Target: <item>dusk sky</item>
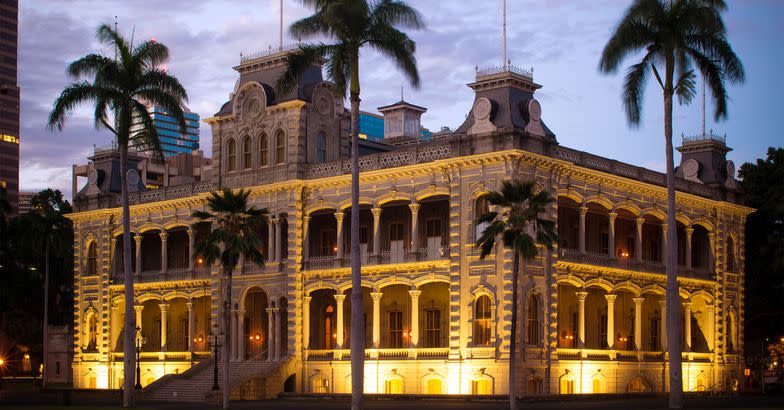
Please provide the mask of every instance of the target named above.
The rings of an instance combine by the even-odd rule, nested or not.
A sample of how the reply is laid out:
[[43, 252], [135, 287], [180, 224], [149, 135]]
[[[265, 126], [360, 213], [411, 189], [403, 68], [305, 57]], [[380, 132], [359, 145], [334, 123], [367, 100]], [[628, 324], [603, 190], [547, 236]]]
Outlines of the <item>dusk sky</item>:
[[[252, 53], [279, 44], [279, 0], [167, 0], [69, 0], [20, 0], [19, 79], [22, 94], [20, 190], [33, 192], [48, 187], [61, 189], [70, 200], [71, 164], [85, 163], [94, 146], [111, 142], [108, 131], [94, 129], [87, 105], [70, 118], [62, 133], [50, 133], [44, 126], [54, 100], [69, 80], [64, 73], [68, 63], [84, 55], [97, 52], [109, 55], [113, 52], [97, 43], [93, 34], [100, 23], [113, 23], [117, 14], [121, 32], [129, 38], [134, 25], [136, 40], [155, 37], [170, 48], [169, 73], [177, 76], [189, 92], [189, 108], [205, 118], [212, 116], [228, 98], [238, 76], [232, 67], [238, 65], [240, 53]], [[662, 98], [658, 84], [650, 78], [640, 129], [628, 128], [619, 96], [624, 70], [608, 77], [597, 72], [601, 50], [630, 0], [508, 0], [508, 55], [513, 64], [534, 69], [534, 81], [543, 86], [536, 94], [543, 107], [542, 118], [557, 137], [559, 144], [661, 171], [664, 167]], [[436, 132], [442, 125], [455, 128], [461, 124], [473, 103], [472, 91], [464, 85], [474, 80], [474, 67], [501, 65], [501, 0], [473, 1], [443, 1], [409, 0], [423, 15], [427, 29], [409, 32], [417, 44], [417, 57], [422, 82], [420, 90], [413, 90], [388, 60], [369, 50], [361, 55], [362, 110], [375, 112], [375, 108], [399, 100], [401, 84], [407, 101], [428, 108], [422, 124]], [[764, 157], [768, 146], [783, 145], [777, 118], [782, 112], [784, 57], [780, 43], [784, 36], [784, 0], [728, 0], [729, 8], [725, 16], [730, 42], [743, 62], [747, 76], [745, 84], [729, 85], [729, 116], [726, 122], [714, 123], [708, 102], [708, 127], [727, 137], [727, 144], [735, 150], [727, 156], [738, 165]], [[676, 106], [674, 119], [675, 143], [679, 146], [681, 133], [697, 134], [701, 127], [701, 105], [699, 97], [690, 107]], [[285, 0], [286, 25], [312, 12], [296, 1]], [[201, 123], [201, 148], [211, 154], [210, 127]], [[637, 61], [630, 57], [624, 67]], [[287, 34], [285, 43], [293, 42]]]

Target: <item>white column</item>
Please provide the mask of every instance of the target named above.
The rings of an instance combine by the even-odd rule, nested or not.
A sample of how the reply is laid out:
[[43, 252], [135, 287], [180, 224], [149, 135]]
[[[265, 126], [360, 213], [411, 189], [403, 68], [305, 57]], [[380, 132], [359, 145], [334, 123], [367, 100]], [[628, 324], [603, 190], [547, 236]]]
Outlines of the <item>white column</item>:
[[692, 302], [684, 302], [683, 306], [685, 310], [684, 325], [685, 347], [685, 351], [691, 351], [692, 345], [691, 320], [692, 312], [691, 307], [692, 309]]
[[334, 297], [336, 301], [336, 345], [337, 349], [343, 349], [344, 339], [345, 341], [343, 325], [344, 319], [343, 317], [344, 313], [344, 301], [347, 295], [343, 294], [335, 294]]
[[168, 304], [164, 303], [160, 303], [159, 306], [161, 313], [161, 324], [160, 322], [161, 330], [161, 351], [167, 351], [167, 336], [168, 308]]
[[194, 309], [194, 303], [191, 301], [187, 301], [186, 304], [188, 311], [188, 340], [189, 352], [194, 352], [195, 324], [195, 315], [196, 311]]
[[231, 347], [231, 351], [229, 352], [231, 361], [237, 361], [238, 343], [238, 329], [237, 310], [232, 308], [231, 313], [231, 333], [230, 337]]
[[142, 319], [143, 305], [135, 305], [134, 307], [136, 315], [135, 314], [135, 318], [136, 328], [137, 328], [141, 330], [142, 328]]
[[236, 361], [245, 361], [245, 349], [247, 341], [246, 342], [245, 327], [245, 310], [237, 310], [237, 346]]
[[372, 344], [373, 348], [379, 349], [380, 345], [380, 301], [383, 294], [380, 292], [373, 292], [370, 294], [373, 302], [373, 323]]
[[303, 343], [303, 349], [308, 349], [310, 340], [310, 302], [313, 298], [310, 296], [303, 296], [302, 317], [303, 323], [302, 327]]
[[410, 203], [409, 207], [411, 211], [411, 252], [417, 253], [419, 250], [419, 236], [418, 217], [418, 213], [420, 208], [420, 204], [416, 203]]
[[613, 212], [608, 213], [609, 221], [609, 230], [608, 234], [609, 238], [608, 243], [608, 255], [611, 259], [616, 257], [615, 246], [615, 221], [617, 217], [617, 213]]
[[279, 215], [274, 224], [275, 228], [275, 259], [278, 263], [282, 261], [282, 251], [281, 253], [283, 239], [282, 236], [282, 219]]
[[584, 348], [585, 342], [585, 302], [588, 292], [582, 291], [576, 292], [578, 300], [578, 348]]
[[715, 347], [715, 327], [714, 323], [715, 317], [715, 306], [709, 303], [706, 307], [706, 322], [707, 332], [706, 337], [708, 345], [709, 350], [713, 351]]
[[606, 294], [605, 297], [607, 301], [607, 344], [609, 349], [614, 350], [615, 348], [615, 342], [614, 319], [615, 314], [614, 311], [614, 303], [618, 295], [612, 294]]
[[666, 300], [664, 299], [659, 300], [661, 313], [660, 316], [660, 338], [661, 350], [666, 353], [667, 350], [667, 338], [666, 315]]
[[275, 262], [275, 223], [274, 216], [270, 216], [267, 223], [268, 227], [268, 254], [267, 252], [268, 258], [268, 262]]
[[[142, 271], [142, 257], [141, 252], [142, 238], [142, 234], [138, 233], [134, 236], [136, 249], [135, 260], [135, 274], [140, 275]], [[127, 256], [130, 257], [130, 255]]]
[[638, 352], [642, 350], [642, 304], [645, 300], [642, 296], [637, 298], [633, 298], [634, 306], [634, 336], [635, 348]]
[[268, 330], [267, 337], [268, 361], [272, 361], [274, 358], [274, 337], [275, 339], [274, 331], [274, 327], [273, 308], [265, 308], [268, 316]]
[[422, 292], [418, 290], [409, 290], [409, 294], [411, 298], [411, 326], [409, 334], [410, 338], [410, 343], [411, 347], [417, 347], [419, 338], [419, 317], [418, 300]]
[[685, 254], [686, 264], [686, 268], [691, 271], [692, 267], [692, 237], [694, 229], [690, 227], [685, 229], [686, 237], [686, 250]]
[[[662, 227], [662, 232], [660, 252], [660, 259], [662, 264], [666, 265], [667, 261], [667, 238], [668, 226], [665, 222], [661, 225]], [[676, 261], [675, 265], [677, 266], [677, 253], [676, 256]]]
[[345, 213], [341, 211], [339, 212], [335, 212], [335, 216], [337, 224], [336, 235], [336, 259], [342, 259], [344, 255], [343, 242], [344, 244], [343, 222]]
[[580, 254], [586, 254], [586, 218], [588, 207], [586, 206], [581, 206], [579, 210], [579, 250]]
[[188, 229], [187, 233], [188, 235], [188, 251], [189, 249], [188, 258], [188, 270], [192, 272], [194, 270], [195, 260], [195, 243], [194, 245], [195, 237], [195, 233], [192, 229]]
[[166, 273], [168, 269], [168, 250], [167, 243], [168, 233], [164, 230], [162, 230], [159, 235], [161, 239], [161, 273]]
[[381, 251], [381, 238], [380, 219], [382, 211], [382, 208], [378, 207], [373, 207], [371, 211], [373, 218], [373, 255], [380, 255]]
[[280, 361], [281, 355], [281, 325], [280, 308], [273, 308], [273, 313], [275, 321], [275, 337], [274, 341], [275, 359]]
[[309, 246], [309, 233], [310, 227], [309, 225], [311, 217], [308, 215], [303, 216], [303, 224], [304, 226], [302, 244], [302, 259], [307, 261], [310, 257]]
[[644, 220], [644, 218], [636, 218], [636, 230], [635, 253], [635, 259], [640, 262], [642, 261], [642, 235]]

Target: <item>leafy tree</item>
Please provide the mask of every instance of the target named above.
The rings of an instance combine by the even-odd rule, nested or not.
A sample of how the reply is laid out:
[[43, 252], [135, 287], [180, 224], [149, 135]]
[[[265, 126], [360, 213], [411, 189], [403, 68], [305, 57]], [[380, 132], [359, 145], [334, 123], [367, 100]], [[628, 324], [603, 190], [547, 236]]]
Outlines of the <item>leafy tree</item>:
[[510, 409], [517, 409], [516, 378], [517, 330], [518, 316], [518, 279], [521, 262], [533, 260], [538, 254], [538, 244], [550, 250], [557, 241], [554, 222], [540, 217], [546, 213], [547, 206], [554, 201], [549, 192], [537, 189], [535, 181], [514, 180], [503, 181], [500, 191], [492, 191], [483, 196], [489, 205], [496, 207], [499, 211], [491, 211], [478, 217], [476, 224], [489, 223], [474, 245], [481, 249], [480, 256], [482, 260], [493, 251], [499, 237], [505, 247], [513, 249], [512, 284], [512, 307], [509, 368], [509, 387]]
[[351, 106], [351, 155], [352, 199], [350, 229], [350, 247], [352, 280], [351, 309], [351, 335], [352, 410], [362, 408], [362, 397], [364, 381], [364, 356], [365, 340], [363, 316], [359, 232], [359, 209], [358, 122], [360, 102], [360, 87], [359, 74], [360, 48], [368, 46], [392, 60], [415, 87], [420, 85], [415, 56], [415, 42], [396, 27], [420, 28], [424, 26], [418, 12], [402, 0], [381, 0], [371, 5], [365, 0], [302, 0], [304, 5], [315, 8], [315, 13], [294, 23], [289, 31], [298, 38], [326, 37], [334, 42], [328, 44], [322, 42], [302, 45], [289, 55], [286, 69], [276, 84], [276, 88], [283, 93], [291, 91], [297, 86], [300, 75], [316, 62], [325, 61], [328, 78], [335, 84], [336, 92], [343, 97], [349, 91]]
[[[727, 40], [725, 27], [720, 14], [727, 8], [724, 0], [635, 0], [628, 9], [604, 48], [599, 67], [602, 72], [614, 74], [627, 56], [643, 53], [642, 59], [629, 67], [621, 94], [628, 121], [634, 127], [639, 125], [646, 81], [650, 72], [654, 75], [663, 92], [667, 195], [667, 226], [675, 226], [675, 189], [672, 134], [673, 95], [677, 95], [681, 105], [690, 103], [695, 94], [695, 74], [692, 67], [696, 66], [710, 90], [715, 107], [714, 116], [717, 120], [726, 117], [727, 111], [725, 81], [740, 82], [744, 77], [743, 67]], [[683, 404], [680, 305], [677, 280], [677, 238], [675, 228], [667, 232], [667, 286], [666, 295], [670, 384], [670, 408], [681, 408]], [[657, 65], [664, 69], [663, 76], [658, 72]]]
[[754, 163], [743, 164], [740, 169], [741, 185], [745, 192], [747, 205], [757, 210], [747, 217], [745, 228], [745, 267], [746, 279], [745, 332], [747, 353], [758, 348], [766, 337], [779, 338], [784, 332], [784, 310], [780, 302], [784, 296], [784, 182], [784, 148], [769, 147], [766, 159], [759, 159]]
[[235, 192], [230, 189], [225, 189], [221, 192], [211, 192], [207, 202], [207, 211], [193, 211], [192, 216], [201, 220], [195, 224], [197, 231], [205, 233], [204, 239], [195, 244], [196, 253], [202, 256], [208, 265], [219, 262], [224, 273], [226, 295], [223, 304], [224, 351], [223, 362], [223, 408], [228, 410], [230, 397], [229, 372], [231, 293], [232, 272], [242, 255], [260, 265], [264, 264], [265, 258], [259, 250], [263, 243], [256, 233], [260, 225], [267, 222], [268, 209], [258, 209], [248, 205], [249, 190], [242, 190]]
[[[154, 41], [143, 42], [135, 47], [108, 25], [99, 26], [96, 35], [99, 41], [113, 48], [118, 56], [114, 59], [96, 54], [90, 54], [70, 64], [67, 72], [76, 81], [67, 86], [55, 101], [48, 120], [49, 130], [61, 131], [69, 114], [79, 105], [89, 101], [95, 104], [93, 118], [95, 127], [109, 130], [114, 136], [120, 152], [121, 193], [123, 202], [122, 209], [125, 300], [124, 347], [124, 388], [123, 403], [125, 407], [134, 407], [134, 379], [135, 355], [134, 351], [135, 319], [133, 284], [133, 272], [131, 267], [130, 214], [128, 197], [127, 160], [129, 144], [152, 152], [159, 158], [162, 154], [158, 135], [145, 103], [161, 106], [178, 121], [181, 128], [186, 129], [181, 104], [188, 99], [186, 92], [177, 79], [158, 67], [168, 60], [168, 48], [162, 44]], [[114, 117], [114, 124], [110, 124], [109, 115], [110, 110]], [[92, 78], [91, 82], [78, 80], [85, 77]], [[132, 124], [140, 129], [131, 131]]]

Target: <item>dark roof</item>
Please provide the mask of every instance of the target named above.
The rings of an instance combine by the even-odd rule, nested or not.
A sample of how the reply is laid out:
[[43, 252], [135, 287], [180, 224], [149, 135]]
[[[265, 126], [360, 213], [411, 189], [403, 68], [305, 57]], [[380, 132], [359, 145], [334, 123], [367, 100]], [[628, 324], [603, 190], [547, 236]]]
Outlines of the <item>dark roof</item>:
[[401, 100], [395, 103], [377, 108], [379, 111], [397, 106], [404, 106], [418, 110], [423, 111], [427, 111], [427, 108], [411, 104], [401, 99]]

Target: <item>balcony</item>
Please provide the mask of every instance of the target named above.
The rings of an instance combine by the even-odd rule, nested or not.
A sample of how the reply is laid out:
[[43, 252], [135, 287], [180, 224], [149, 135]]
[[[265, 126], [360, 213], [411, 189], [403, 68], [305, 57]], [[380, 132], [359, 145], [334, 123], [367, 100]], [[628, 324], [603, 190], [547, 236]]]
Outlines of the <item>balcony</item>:
[[[665, 361], [665, 352], [657, 351], [612, 350], [600, 349], [559, 348], [558, 348], [557, 351], [559, 360], [583, 360], [606, 361], [627, 361], [650, 362], [661, 362]], [[713, 353], [707, 352], [682, 352], [682, 357], [683, 361], [692, 362], [703, 362], [710, 363], [713, 357]]]
[[[558, 258], [564, 261], [585, 264], [649, 273], [666, 274], [666, 268], [664, 264], [659, 262], [646, 260], [639, 260], [628, 257], [613, 258], [604, 253], [586, 252], [584, 255], [573, 249], [560, 249]], [[709, 269], [702, 267], [693, 267], [690, 269], [685, 266], [680, 265], [678, 268], [678, 275], [682, 277], [687, 277], [701, 279], [711, 279], [711, 273]]]
[[[449, 246], [444, 246], [438, 247], [421, 248], [417, 251], [412, 252], [407, 250], [403, 250], [398, 252], [393, 252], [389, 250], [383, 251], [378, 255], [369, 255], [365, 253], [361, 254], [362, 265], [384, 265], [400, 263], [408, 263], [439, 260], [450, 259], [450, 253]], [[311, 257], [303, 262], [305, 270], [319, 270], [351, 267], [351, 259], [349, 255], [342, 258], [337, 258], [334, 256], [317, 256]]]
[[[206, 266], [200, 266], [190, 270], [187, 268], [169, 268], [166, 273], [159, 270], [150, 270], [141, 272], [141, 274], [134, 274], [134, 283], [148, 283], [155, 282], [176, 281], [202, 279], [206, 279], [210, 277], [211, 273], [210, 267]], [[111, 276], [111, 282], [114, 284], [122, 284], [124, 281], [124, 276], [122, 272], [113, 272]]]
[[[434, 359], [447, 359], [449, 352], [449, 347], [440, 347], [436, 348], [392, 348], [370, 349], [365, 349], [365, 357], [384, 360]], [[305, 351], [305, 358], [310, 361], [319, 361], [350, 360], [350, 349], [339, 349], [321, 350], [309, 349]]]

